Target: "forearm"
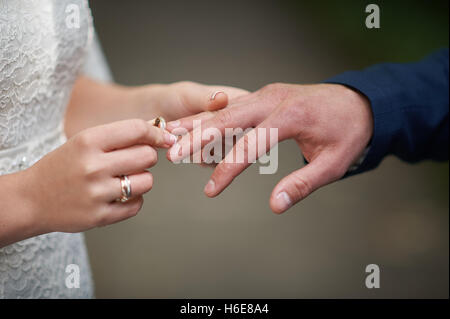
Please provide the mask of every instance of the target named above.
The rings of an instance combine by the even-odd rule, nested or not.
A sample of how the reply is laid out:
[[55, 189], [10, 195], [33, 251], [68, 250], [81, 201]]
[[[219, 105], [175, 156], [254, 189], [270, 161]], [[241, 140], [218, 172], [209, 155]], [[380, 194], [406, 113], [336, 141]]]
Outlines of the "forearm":
[[[159, 115], [157, 97], [163, 86], [161, 85], [150, 85], [145, 87], [145, 95], [141, 87], [128, 87], [115, 84], [103, 83], [96, 81], [84, 76], [80, 76], [75, 83], [67, 110], [65, 120], [65, 130], [68, 137], [72, 136], [83, 129], [124, 119], [148, 117], [150, 119]], [[146, 98], [150, 92], [156, 96], [153, 101], [144, 100], [144, 94]]]
[[3, 189], [0, 193], [0, 248], [18, 241], [41, 234], [42, 229], [37, 221], [36, 214], [37, 210], [34, 203], [33, 196], [35, 196], [29, 188], [31, 184], [29, 180], [28, 171], [22, 171], [22, 172], [0, 176], [0, 189]]

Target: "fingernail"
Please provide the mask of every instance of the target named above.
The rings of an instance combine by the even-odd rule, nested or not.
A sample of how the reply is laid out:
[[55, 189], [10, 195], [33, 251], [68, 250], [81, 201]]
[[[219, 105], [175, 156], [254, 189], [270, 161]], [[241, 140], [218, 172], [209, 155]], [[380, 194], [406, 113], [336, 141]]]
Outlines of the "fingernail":
[[282, 212], [288, 209], [292, 204], [292, 202], [289, 196], [285, 191], [278, 193], [276, 197], [276, 205], [279, 209]]
[[180, 126], [181, 122], [178, 120], [174, 121], [172, 121], [167, 123], [168, 128], [171, 129], [175, 128]]
[[219, 93], [225, 93], [222, 91], [217, 91], [213, 92], [210, 98], [210, 100], [214, 100]]
[[167, 132], [164, 132], [164, 136], [165, 142], [166, 144], [171, 145], [177, 142], [177, 137], [174, 135]]
[[213, 192], [214, 192], [215, 187], [215, 183], [212, 179], [210, 180], [209, 180], [204, 189], [204, 192], [209, 194]]

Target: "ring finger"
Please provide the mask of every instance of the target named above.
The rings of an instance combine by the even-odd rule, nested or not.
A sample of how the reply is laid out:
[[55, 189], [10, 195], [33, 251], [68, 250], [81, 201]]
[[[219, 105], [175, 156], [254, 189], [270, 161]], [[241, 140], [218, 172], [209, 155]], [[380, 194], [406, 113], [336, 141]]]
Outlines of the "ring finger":
[[[128, 176], [130, 182], [131, 188], [131, 199], [136, 197], [141, 196], [151, 190], [153, 183], [153, 175], [149, 172], [145, 171], [140, 173], [131, 175]], [[121, 177], [113, 177], [115, 178], [110, 178], [107, 184], [108, 189], [110, 190], [109, 193], [110, 194], [109, 199], [110, 201], [114, 201], [122, 197], [122, 192]]]

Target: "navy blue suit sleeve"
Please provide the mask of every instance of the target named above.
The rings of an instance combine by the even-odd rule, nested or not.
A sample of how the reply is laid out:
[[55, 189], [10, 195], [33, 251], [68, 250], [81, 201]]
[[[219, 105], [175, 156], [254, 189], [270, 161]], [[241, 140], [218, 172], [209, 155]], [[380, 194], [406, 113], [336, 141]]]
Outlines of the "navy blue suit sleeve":
[[353, 171], [348, 175], [360, 173], [377, 167], [386, 155], [392, 154], [408, 162], [415, 162], [426, 159], [439, 160], [448, 160], [449, 118], [449, 49], [443, 49], [432, 54], [420, 61], [415, 63], [396, 64], [390, 63], [375, 65], [361, 71], [348, 71], [323, 82], [328, 83], [335, 83], [345, 85], [362, 93], [369, 99], [373, 113], [374, 123], [374, 130], [368, 154], [357, 170]]

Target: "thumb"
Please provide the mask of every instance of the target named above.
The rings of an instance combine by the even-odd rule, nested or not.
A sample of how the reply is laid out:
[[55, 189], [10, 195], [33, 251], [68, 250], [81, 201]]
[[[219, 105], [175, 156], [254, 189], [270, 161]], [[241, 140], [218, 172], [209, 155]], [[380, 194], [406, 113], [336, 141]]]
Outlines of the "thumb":
[[225, 107], [230, 103], [235, 103], [241, 98], [249, 94], [249, 92], [243, 89], [233, 87], [223, 86], [214, 86], [209, 88], [213, 91], [211, 91], [210, 96], [210, 102], [207, 106], [207, 111], [215, 111], [221, 109]]
[[271, 194], [270, 203], [270, 207], [275, 213], [280, 214], [308, 196], [313, 192], [319, 188], [337, 180], [343, 176], [345, 172], [345, 168], [343, 165], [339, 165], [335, 158], [335, 154], [325, 155], [327, 154], [322, 154], [302, 168], [293, 172], [281, 180], [276, 186]]
[[218, 87], [213, 87], [193, 82], [180, 82], [174, 84], [180, 101], [188, 109], [190, 114], [195, 114], [200, 112], [217, 110], [225, 107], [228, 103], [228, 96], [222, 88]]

